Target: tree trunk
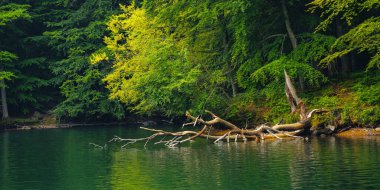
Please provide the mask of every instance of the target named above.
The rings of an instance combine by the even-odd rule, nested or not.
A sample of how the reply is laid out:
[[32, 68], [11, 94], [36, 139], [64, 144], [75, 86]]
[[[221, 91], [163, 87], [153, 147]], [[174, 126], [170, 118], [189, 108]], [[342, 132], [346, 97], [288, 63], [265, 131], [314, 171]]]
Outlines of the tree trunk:
[[[340, 58], [342, 67], [342, 72], [346, 74], [351, 71], [351, 66], [352, 68], [349, 55], [345, 55]], [[343, 27], [341, 22], [342, 21], [338, 20], [336, 25], [337, 27], [337, 34], [339, 38], [341, 36], [344, 35]]]
[[2, 115], [3, 113], [2, 117], [5, 118], [9, 118], [7, 103], [6, 97], [6, 93], [5, 84], [3, 80], [1, 82], [1, 95], [2, 111]]
[[227, 76], [228, 74], [228, 78], [232, 89], [232, 97], [236, 97], [237, 91], [235, 82], [232, 75], [232, 69], [229, 63], [228, 66], [227, 64], [229, 70]]
[[291, 42], [293, 48], [294, 50], [297, 46], [297, 40], [295, 35], [292, 29], [289, 16], [288, 13], [286, 5], [285, 0], [281, 0], [282, 11], [283, 11], [285, 23], [289, 38]]
[[301, 74], [300, 74], [298, 78], [299, 79], [300, 87], [300, 92], [303, 92], [305, 88], [304, 84], [304, 80]]
[[354, 71], [358, 69], [358, 68], [355, 54], [353, 53], [349, 54], [351, 55], [351, 63], [352, 69], [351, 67], [352, 71]]
[[[228, 142], [234, 140], [235, 142], [240, 141], [254, 140], [258, 141], [273, 138], [281, 139], [286, 138], [302, 138], [300, 135], [310, 134], [311, 118], [313, 114], [326, 112], [326, 110], [315, 109], [307, 113], [306, 105], [303, 102], [297, 95], [297, 93], [288, 74], [284, 70], [285, 80], [285, 93], [286, 95], [293, 113], [299, 109], [300, 111], [300, 121], [295, 123], [285, 124], [279, 123], [271, 127], [266, 124], [262, 124], [254, 129], [246, 129], [240, 128], [234, 124], [229, 122], [206, 110], [205, 112], [209, 113], [213, 119], [208, 121], [203, 119], [199, 116], [195, 117], [190, 114], [190, 112], [186, 112], [186, 117], [192, 120], [192, 122], [183, 124], [182, 128], [190, 125], [194, 127], [199, 124], [203, 125], [203, 128], [199, 131], [186, 131], [172, 132], [142, 127], [139, 128], [150, 131], [155, 133], [144, 138], [126, 139], [116, 136], [108, 142], [127, 142], [121, 147], [123, 148], [129, 144], [132, 144], [141, 141], [145, 141], [144, 148], [149, 142], [157, 137], [162, 137], [160, 141], [154, 142], [154, 144], [163, 144], [169, 147], [174, 147], [178, 145], [195, 139], [199, 137], [202, 138], [215, 140], [214, 144], [224, 139]], [[96, 148], [104, 149], [105, 147], [93, 143], [89, 143]], [[170, 137], [169, 138], [165, 140], [166, 137]]]
[[350, 72], [351, 70], [351, 65], [350, 60], [348, 56], [349, 55], [345, 55], [341, 57], [342, 67], [342, 72], [346, 74]]
[[336, 74], [337, 72], [336, 67], [336, 63], [331, 63], [327, 65], [327, 69], [328, 69], [329, 76], [332, 76]]
[[[297, 40], [293, 30], [291, 26], [290, 17], [289, 19], [288, 11], [287, 9], [285, 0], [281, 0], [281, 5], [284, 16], [284, 19], [288, 35], [292, 45], [293, 50], [294, 49], [296, 49], [298, 44], [297, 45]], [[300, 91], [303, 92], [305, 87], [303, 77], [300, 75], [299, 75]]]

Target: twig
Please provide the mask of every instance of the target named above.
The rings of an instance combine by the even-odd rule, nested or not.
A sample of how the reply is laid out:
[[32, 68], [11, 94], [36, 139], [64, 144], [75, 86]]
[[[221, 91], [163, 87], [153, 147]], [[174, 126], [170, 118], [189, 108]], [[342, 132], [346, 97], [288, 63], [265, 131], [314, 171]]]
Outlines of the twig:
[[199, 114], [196, 118], [195, 122], [194, 120], [194, 125], [193, 125], [195, 128], [195, 124], [196, 125], [199, 118], [200, 118]]
[[220, 137], [216, 140], [213, 142], [216, 143], [226, 137], [229, 133], [230, 132], [226, 133]]
[[273, 133], [269, 130], [265, 130], [267, 131], [272, 135], [278, 139], [281, 139], [282, 141], [282, 138]]
[[182, 124], [182, 127], [180, 128], [183, 128], [188, 125], [194, 125], [194, 127], [196, 123], [194, 122], [188, 122], [190, 123], [186, 123]]
[[89, 144], [94, 146], [94, 148], [98, 148], [103, 149], [105, 146], [104, 147], [94, 143], [89, 143]]
[[211, 129], [212, 126], [210, 126], [208, 131], [206, 139], [208, 140]]

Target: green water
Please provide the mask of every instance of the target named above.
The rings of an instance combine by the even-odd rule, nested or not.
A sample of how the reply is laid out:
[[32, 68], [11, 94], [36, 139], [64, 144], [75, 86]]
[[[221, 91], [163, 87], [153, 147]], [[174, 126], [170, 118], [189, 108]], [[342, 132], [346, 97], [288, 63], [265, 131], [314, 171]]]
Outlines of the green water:
[[225, 143], [215, 144], [201, 140], [172, 149], [161, 146], [149, 145], [147, 149], [143, 149], [143, 143], [130, 146], [126, 149], [120, 149], [120, 144], [109, 145], [105, 150], [95, 149], [88, 142], [102, 144], [116, 135], [124, 137], [145, 136], [146, 132], [133, 127], [99, 127], [97, 128], [80, 128], [6, 132], [0, 133], [0, 189], [90, 189], [235, 189], [376, 189], [380, 188], [380, 138], [376, 137], [355, 140], [334, 138], [312, 139], [306, 142], [301, 140], [258, 143], [254, 142], [244, 143]]

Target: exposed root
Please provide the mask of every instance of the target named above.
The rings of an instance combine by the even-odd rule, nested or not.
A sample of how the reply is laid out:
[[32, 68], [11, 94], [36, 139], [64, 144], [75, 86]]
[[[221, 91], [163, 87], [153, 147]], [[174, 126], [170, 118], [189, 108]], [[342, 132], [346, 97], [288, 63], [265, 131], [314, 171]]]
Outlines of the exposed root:
[[[241, 141], [254, 140], [258, 141], [268, 139], [277, 139], [282, 140], [285, 138], [296, 139], [300, 138], [303, 139], [302, 135], [310, 129], [310, 121], [313, 114], [327, 112], [326, 110], [320, 109], [315, 109], [309, 112], [308, 112], [305, 104], [298, 96], [289, 76], [286, 72], [284, 72], [285, 78], [285, 92], [293, 114], [299, 109], [300, 115], [300, 121], [295, 123], [287, 124], [283, 124], [281, 122], [271, 127], [267, 124], [263, 124], [254, 129], [247, 129], [247, 126], [240, 128], [234, 124], [219, 117], [210, 111], [206, 111], [206, 113], [211, 114], [212, 120], [207, 121], [199, 116], [195, 117], [190, 114], [190, 112], [186, 112], [186, 117], [191, 120], [191, 122], [183, 124], [182, 129], [186, 126], [192, 126], [194, 127], [199, 124], [203, 125], [203, 128], [199, 132], [189, 130], [176, 132], [170, 132], [162, 130], [141, 127], [139, 128], [155, 133], [150, 136], [142, 138], [132, 139], [124, 139], [116, 136], [108, 142], [128, 142], [121, 147], [141, 141], [145, 141], [144, 147], [146, 147], [148, 143], [157, 137], [164, 137], [153, 144], [163, 144], [169, 147], [174, 147], [186, 142], [189, 142], [197, 138], [201, 138], [214, 140], [214, 144], [224, 140], [228, 142], [233, 141]], [[223, 132], [211, 132], [211, 129], [217, 130], [218, 129], [228, 129]], [[172, 137], [171, 139], [165, 140], [166, 137]], [[101, 148], [97, 146], [93, 144], [96, 147]]]

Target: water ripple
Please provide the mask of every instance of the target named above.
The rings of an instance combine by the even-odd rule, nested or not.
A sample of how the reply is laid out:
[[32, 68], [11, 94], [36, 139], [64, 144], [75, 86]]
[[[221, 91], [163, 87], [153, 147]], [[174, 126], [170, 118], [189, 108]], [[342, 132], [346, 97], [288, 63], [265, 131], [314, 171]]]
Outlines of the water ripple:
[[214, 144], [201, 140], [176, 148], [171, 149], [161, 146], [150, 145], [147, 149], [143, 149], [143, 143], [131, 146], [126, 149], [121, 149], [117, 143], [104, 150], [94, 150], [88, 146], [88, 142], [104, 143], [114, 135], [124, 136], [126, 134], [133, 136], [145, 134], [135, 129], [119, 128], [113, 128], [79, 129], [0, 133], [0, 189], [152, 189], [375, 189], [380, 186], [380, 148], [380, 138], [376, 137], [357, 139], [349, 139], [329, 138], [304, 140], [236, 143], [224, 143]]

